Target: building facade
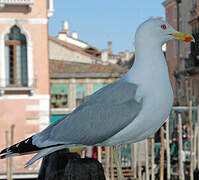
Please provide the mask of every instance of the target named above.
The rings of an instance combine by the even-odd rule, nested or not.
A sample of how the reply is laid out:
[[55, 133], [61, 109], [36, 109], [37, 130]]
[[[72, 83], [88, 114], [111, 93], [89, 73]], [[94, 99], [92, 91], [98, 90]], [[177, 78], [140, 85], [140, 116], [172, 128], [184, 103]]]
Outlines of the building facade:
[[[178, 59], [179, 57], [177, 55], [177, 41], [171, 41], [167, 43], [167, 47], [166, 56], [169, 72], [171, 82], [174, 93], [175, 91], [175, 78], [174, 73], [175, 71], [178, 67]], [[163, 4], [166, 10], [166, 21], [176, 29], [178, 29], [177, 16], [177, 4], [175, 0], [166, 0]]]
[[[19, 0], [15, 1], [11, 0], [0, 0], [0, 69], [0, 118], [1, 128], [0, 135], [1, 139], [0, 144], [0, 150], [11, 144], [10, 139], [10, 127], [14, 124], [14, 143], [22, 140], [43, 129], [49, 124], [50, 100], [49, 74], [48, 49], [48, 18], [53, 15], [53, 0], [46, 1], [24, 0]], [[25, 156], [13, 158], [13, 178], [32, 178], [37, 176], [39, 161], [32, 166], [24, 169], [24, 165], [31, 156]], [[0, 167], [0, 179], [6, 178], [6, 164], [7, 160], [1, 160]], [[6, 136], [6, 130], [9, 136], [7, 143]]]
[[[95, 48], [91, 47], [89, 51], [85, 51], [85, 49], [74, 44], [70, 43], [65, 40], [61, 40], [58, 38], [53, 37], [49, 37], [49, 46], [50, 58], [49, 62], [50, 66], [50, 76], [51, 98], [51, 123], [65, 116], [71, 112], [84, 101], [87, 97], [106, 85], [115, 81], [128, 71], [124, 68], [118, 65], [110, 63], [107, 58], [107, 61], [102, 61], [97, 55], [96, 57], [96, 52], [100, 52]], [[85, 152], [88, 157], [97, 157], [97, 147], [89, 147], [85, 149], [83, 154], [81, 148], [71, 149], [71, 151], [79, 152], [82, 156]]]
[[117, 54], [115, 54], [113, 53], [112, 42], [110, 41], [108, 41], [107, 46], [108, 44], [107, 49], [101, 51], [96, 48], [97, 47], [92, 46], [85, 42], [79, 39], [78, 38], [78, 34], [79, 33], [75, 32], [70, 33], [69, 27], [69, 23], [66, 21], [63, 22], [61, 33], [60, 31], [57, 36], [58, 39], [80, 48], [85, 52], [93, 56], [100, 58], [102, 63], [107, 64], [108, 61], [108, 63], [117, 64], [123, 64], [128, 63], [133, 56], [134, 56], [134, 52], [129, 52], [131, 51], [127, 50], [125, 52], [121, 52]]
[[197, 82], [196, 73], [194, 74], [196, 67], [197, 61], [196, 59], [197, 55], [193, 52], [197, 52], [197, 46], [198, 41], [197, 34], [193, 27], [197, 24], [197, 1], [181, 0], [175, 1], [177, 0], [167, 0], [163, 2], [166, 12], [166, 18], [168, 22], [172, 25], [179, 31], [188, 33], [194, 35], [197, 43], [187, 43], [180, 41], [172, 41], [168, 43], [167, 57], [170, 74], [172, 84], [177, 102], [181, 105], [187, 105], [191, 99], [196, 99], [198, 90], [198, 87], [196, 87]]
[[199, 0], [192, 0], [191, 7], [189, 11], [190, 17], [189, 22], [188, 22], [190, 26], [192, 35], [195, 37], [196, 42], [191, 44], [191, 46], [189, 58], [187, 61], [186, 68], [186, 73], [189, 74], [189, 83], [190, 88], [189, 93], [188, 92], [190, 99], [192, 95], [198, 104], [199, 102], [199, 37]]
[[71, 112], [79, 105], [83, 102], [85, 98], [106, 85], [116, 80], [124, 74], [127, 70], [123, 68], [116, 64], [109, 63], [108, 61], [104, 64], [101, 59], [86, 52], [82, 49], [76, 46], [54, 37], [49, 37], [49, 43], [50, 61], [49, 59], [50, 67], [50, 74], [51, 96], [51, 110], [52, 120], [56, 119]]

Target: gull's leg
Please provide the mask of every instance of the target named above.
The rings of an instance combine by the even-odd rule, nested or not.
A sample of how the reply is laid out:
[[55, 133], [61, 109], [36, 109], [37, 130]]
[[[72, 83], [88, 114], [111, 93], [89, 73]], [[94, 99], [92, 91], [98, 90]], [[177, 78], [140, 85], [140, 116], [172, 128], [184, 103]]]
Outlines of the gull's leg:
[[125, 180], [123, 174], [120, 159], [119, 161], [119, 156], [118, 152], [116, 148], [116, 146], [114, 146], [113, 149], [113, 157], [116, 165], [118, 177], [118, 180]]

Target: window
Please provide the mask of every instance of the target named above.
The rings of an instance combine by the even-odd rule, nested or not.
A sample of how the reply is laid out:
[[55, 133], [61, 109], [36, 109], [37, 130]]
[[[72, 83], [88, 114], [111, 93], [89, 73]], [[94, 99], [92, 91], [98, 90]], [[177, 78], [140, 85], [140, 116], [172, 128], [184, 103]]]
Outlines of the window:
[[86, 98], [87, 94], [86, 96], [86, 84], [76, 84], [75, 87], [75, 95], [76, 107], [80, 105]]
[[166, 17], [166, 21], [169, 21], [169, 12], [167, 8], [165, 13]]
[[197, 8], [197, 0], [192, 0], [192, 8], [195, 9]]
[[68, 93], [69, 85], [67, 84], [58, 83], [55, 83], [51, 84], [51, 108], [68, 108]]
[[106, 86], [108, 84], [104, 83], [94, 83], [92, 89], [93, 87], [93, 93], [94, 93], [100, 89]]
[[175, 5], [173, 8], [173, 17], [176, 22], [177, 19], [177, 7]]
[[23, 34], [22, 35], [20, 30], [17, 26], [13, 26], [11, 29], [10, 33], [5, 36], [5, 46], [6, 74], [6, 85], [9, 86], [19, 87], [22, 86], [27, 86], [28, 82], [27, 71], [27, 45], [25, 36]]

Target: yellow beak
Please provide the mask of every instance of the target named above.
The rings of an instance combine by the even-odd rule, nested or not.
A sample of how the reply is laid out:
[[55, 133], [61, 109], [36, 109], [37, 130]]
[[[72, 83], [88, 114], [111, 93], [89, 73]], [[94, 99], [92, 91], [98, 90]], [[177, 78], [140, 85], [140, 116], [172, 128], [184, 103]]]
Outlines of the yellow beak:
[[195, 42], [195, 40], [193, 36], [189, 34], [182, 32], [178, 32], [180, 33], [174, 33], [168, 34], [174, 37], [174, 39], [178, 40], [182, 40], [186, 42]]

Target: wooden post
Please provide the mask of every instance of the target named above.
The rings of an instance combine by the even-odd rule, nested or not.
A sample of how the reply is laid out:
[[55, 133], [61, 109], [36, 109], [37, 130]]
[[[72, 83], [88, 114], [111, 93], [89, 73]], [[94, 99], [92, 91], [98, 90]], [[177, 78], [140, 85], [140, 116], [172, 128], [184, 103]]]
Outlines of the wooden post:
[[149, 164], [148, 151], [148, 139], [146, 139], [145, 142], [145, 162], [146, 176], [146, 180], [149, 180]]
[[110, 172], [109, 174], [110, 160], [110, 147], [105, 147], [105, 169], [104, 167], [106, 179], [109, 180], [109, 176]]
[[113, 147], [110, 148], [111, 152], [111, 156], [110, 154], [111, 158], [111, 180], [114, 180], [114, 165], [113, 152]]
[[97, 149], [98, 160], [101, 164], [102, 162], [102, 153], [101, 146], [98, 146]]
[[130, 145], [131, 159], [131, 169], [133, 172], [133, 178], [137, 178], [137, 169], [136, 165], [137, 167], [136, 154], [136, 144], [132, 144]]
[[[199, 170], [199, 134], [198, 132], [198, 136], [197, 141], [198, 139], [197, 145], [198, 143], [197, 150], [197, 167]], [[197, 125], [199, 126], [199, 106], [197, 106]], [[199, 127], [198, 128], [199, 131]]]
[[155, 165], [155, 161], [154, 163], [155, 158], [155, 154], [154, 149], [155, 151], [154, 141], [154, 137], [152, 137], [151, 142], [151, 153], [152, 151], [151, 158], [151, 172], [152, 170], [151, 175], [151, 180], [155, 180], [155, 171], [154, 173]]
[[[10, 169], [9, 180], [12, 180], [14, 178], [12, 177], [13, 171], [13, 160], [11, 156], [10, 161]], [[11, 141], [10, 139], [11, 144], [9, 145], [13, 145], [14, 143], [14, 131], [15, 125], [12, 124], [11, 127]]]
[[169, 130], [169, 122], [170, 118], [168, 118], [166, 122], [166, 145], [167, 159], [167, 179], [170, 180], [171, 178], [170, 167], [171, 169], [170, 158], [170, 145]]
[[190, 150], [190, 158], [191, 156], [190, 165], [190, 180], [193, 180], [193, 166], [194, 162], [193, 155], [193, 125], [192, 110], [192, 99], [189, 104], [190, 109], [189, 112], [189, 116], [190, 130], [190, 137], [191, 135], [190, 140], [191, 145]]
[[141, 144], [139, 141], [138, 146], [138, 179], [141, 180], [142, 180], [142, 175], [141, 170], [142, 172], [141, 161]]
[[121, 154], [120, 156], [121, 152], [121, 151], [118, 147], [114, 146], [113, 149], [113, 154], [117, 170], [117, 179], [122, 180], [124, 180], [124, 178], [121, 162]]
[[[6, 161], [6, 166], [7, 176], [7, 180], [11, 180], [9, 179], [10, 175], [10, 158], [7, 158]], [[6, 142], [6, 148], [9, 147], [9, 135], [7, 130], [5, 133], [6, 140], [5, 138]]]
[[[194, 111], [194, 119], [195, 125], [193, 133], [194, 134], [193, 139], [193, 150], [194, 148], [193, 152], [194, 150], [193, 156], [194, 162], [193, 161], [194, 164], [193, 165], [194, 171], [196, 169], [197, 163], [197, 143], [198, 129], [197, 113], [197, 111]], [[198, 106], [197, 109], [198, 111]]]
[[161, 150], [160, 165], [160, 180], [164, 180], [164, 153], [165, 149], [164, 134], [164, 128], [162, 125], [161, 130]]
[[194, 161], [193, 164], [194, 162], [193, 168], [195, 169], [197, 165], [196, 166], [197, 160], [196, 161], [197, 156], [196, 158], [197, 148], [197, 143], [198, 129], [198, 123], [196, 123], [195, 126], [194, 132], [193, 143], [193, 147], [194, 151], [193, 156]]
[[179, 145], [178, 157], [179, 161], [179, 168], [180, 176], [180, 180], [184, 180], [184, 172], [183, 168], [182, 155], [181, 157], [182, 151], [182, 120], [180, 112], [178, 115], [178, 120], [179, 134], [178, 144], [179, 142], [178, 146]]

